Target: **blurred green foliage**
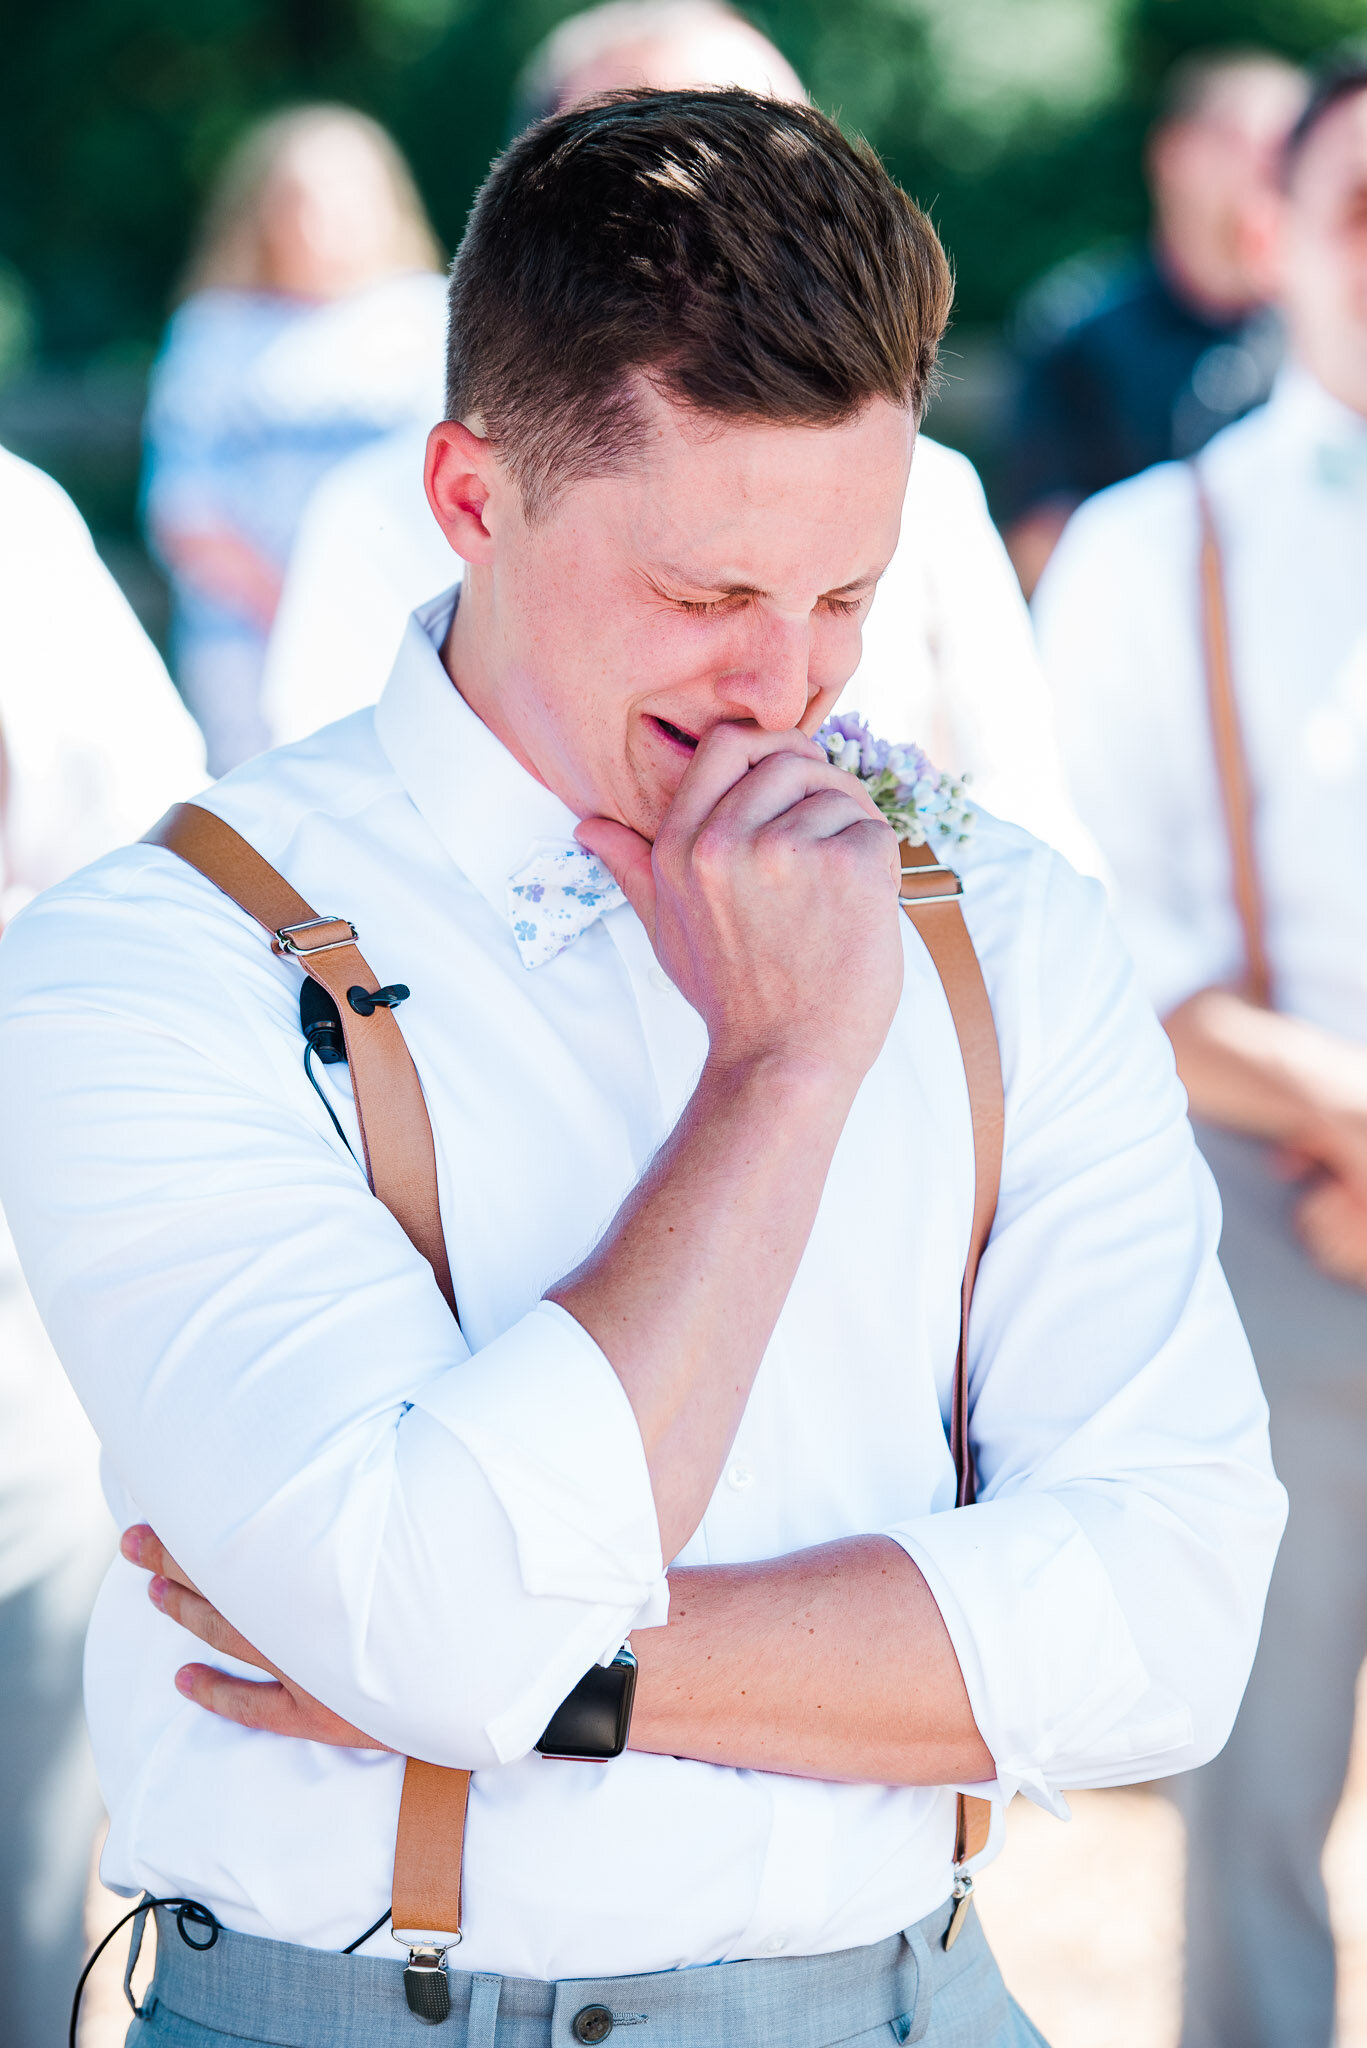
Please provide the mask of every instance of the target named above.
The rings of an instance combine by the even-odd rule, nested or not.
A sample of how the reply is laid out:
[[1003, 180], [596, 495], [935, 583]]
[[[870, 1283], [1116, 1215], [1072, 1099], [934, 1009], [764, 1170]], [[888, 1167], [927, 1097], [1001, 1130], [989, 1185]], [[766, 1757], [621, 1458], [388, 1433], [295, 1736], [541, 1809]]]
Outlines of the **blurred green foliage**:
[[[230, 139], [255, 113], [304, 96], [337, 97], [365, 106], [391, 125], [410, 154], [441, 234], [454, 245], [472, 189], [505, 135], [510, 82], [531, 44], [571, 7], [562, 0], [64, 0], [11, 19], [7, 61], [0, 73], [0, 252], [28, 284], [48, 350], [81, 352], [154, 339], [207, 178]], [[1367, 27], [1367, 0], [840, 0], [761, 0], [752, 11], [808, 79], [818, 102], [869, 136], [907, 186], [933, 210], [958, 264], [962, 320], [994, 320], [1038, 271], [1069, 252], [1139, 227], [1144, 213], [1138, 150], [1157, 81], [1173, 57], [1198, 45], [1257, 42], [1301, 56]]]
[[[410, 155], [441, 235], [454, 246], [473, 188], [505, 136], [510, 84], [527, 50], [571, 6], [567, 0], [56, 0], [10, 13], [0, 77], [0, 245], [14, 321], [35, 318], [43, 350], [60, 356], [139, 351], [154, 343], [204, 188], [224, 148], [253, 115], [303, 97], [341, 98], [368, 108], [391, 126]], [[1367, 0], [757, 0], [751, 13], [797, 64], [819, 103], [870, 137], [905, 184], [932, 210], [957, 261], [961, 321], [995, 321], [1030, 279], [1064, 255], [1142, 226], [1141, 141], [1157, 81], [1172, 58], [1196, 46], [1256, 42], [1302, 57], [1367, 27]]]

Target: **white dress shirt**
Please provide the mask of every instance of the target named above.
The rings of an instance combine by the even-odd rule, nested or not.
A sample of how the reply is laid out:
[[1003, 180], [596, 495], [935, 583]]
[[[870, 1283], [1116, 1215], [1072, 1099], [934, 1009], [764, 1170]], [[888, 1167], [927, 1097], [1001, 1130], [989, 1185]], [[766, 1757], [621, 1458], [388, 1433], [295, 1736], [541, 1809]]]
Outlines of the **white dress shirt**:
[[[154, 649], [95, 549], [85, 523], [66, 493], [46, 474], [0, 448], [0, 722], [9, 779], [0, 822], [0, 927], [37, 892], [143, 830], [204, 773], [203, 746]], [[107, 1521], [95, 1481], [95, 1440], [57, 1365], [22, 1276], [4, 1220], [0, 1214], [0, 1599], [33, 1582]]]
[[[977, 798], [989, 809], [1046, 839], [1085, 872], [1099, 872], [1100, 858], [1067, 795], [1052, 728], [1052, 710], [1033, 644], [1029, 615], [973, 466], [963, 456], [921, 435], [918, 439], [905, 503], [900, 544], [875, 597], [865, 629], [862, 663], [842, 696], [842, 708], [863, 713], [876, 733], [893, 741], [916, 740], [947, 768], [975, 775]], [[387, 676], [411, 611], [460, 575], [461, 566], [427, 505], [422, 478], [426, 431], [407, 431], [343, 461], [318, 484], [306, 508], [290, 561], [267, 656], [262, 708], [275, 745], [302, 738], [323, 724], [373, 702]]]
[[[1367, 1039], [1367, 423], [1295, 367], [1282, 373], [1269, 404], [1216, 436], [1200, 457], [1223, 550], [1234, 682], [1256, 807], [1254, 834], [1277, 1007], [1350, 1037]], [[1203, 987], [1238, 981], [1244, 964], [1205, 690], [1198, 574], [1199, 533], [1192, 478], [1184, 465], [1165, 463], [1088, 501], [1070, 521], [1036, 594], [1036, 621], [1074, 794], [1115, 872], [1119, 921], [1154, 1004], [1163, 1015]]]
[[[509, 924], [508, 879], [534, 851], [567, 846], [575, 819], [469, 712], [438, 659], [453, 595], [415, 617], [379, 706], [234, 772], [202, 799], [252, 841], [320, 912], [350, 915], [377, 976], [412, 987], [400, 1015], [434, 1123], [441, 1204], [463, 1335], [401, 1228], [371, 1194], [303, 1074], [296, 967], [274, 957], [256, 925], [167, 851], [137, 846], [107, 859], [26, 911], [0, 960], [0, 1176], [35, 1293], [103, 1441], [116, 1516], [149, 1518], [190, 1574], [270, 1658], [397, 1751], [473, 1768], [462, 1967], [549, 1979], [867, 1944], [932, 1910], [949, 1892], [954, 1803], [949, 1790], [824, 1783], [633, 1752], [607, 1765], [549, 1762], [530, 1752], [553, 1709], [592, 1661], [667, 1615], [667, 1586], [642, 1441], [620, 1383], [591, 1337], [542, 1292], [590, 1249], [682, 1111], [706, 1051], [703, 1024], [664, 975], [632, 910], [615, 907], [544, 967], [524, 968]], [[1101, 890], [1017, 829], [987, 820], [963, 854], [967, 916], [994, 1000], [1005, 1068], [1007, 1140], [1000, 1207], [973, 1313], [972, 1392], [982, 1503], [958, 1512], [945, 1429], [973, 1187], [968, 1102], [959, 1049], [934, 967], [905, 920], [905, 995], [838, 1145], [812, 1235], [708, 1512], [680, 1562], [754, 1560], [862, 1532], [887, 1532], [917, 1561], [944, 1613], [1003, 1795], [1142, 1779], [1200, 1763], [1225, 1739], [1251, 1659], [1282, 1510], [1255, 1373], [1217, 1262], [1218, 1204], [1192, 1143], [1168, 1049], [1109, 924]], [[149, 1606], [143, 1573], [116, 1563], [96, 1612], [88, 1658], [89, 1711], [112, 1825], [103, 1871], [115, 1886], [194, 1895], [241, 1931], [339, 1949], [388, 1902], [402, 1761], [253, 1734], [185, 1702], [171, 1674], [202, 1648]], [[355, 1143], [344, 1068], [324, 1082]]]

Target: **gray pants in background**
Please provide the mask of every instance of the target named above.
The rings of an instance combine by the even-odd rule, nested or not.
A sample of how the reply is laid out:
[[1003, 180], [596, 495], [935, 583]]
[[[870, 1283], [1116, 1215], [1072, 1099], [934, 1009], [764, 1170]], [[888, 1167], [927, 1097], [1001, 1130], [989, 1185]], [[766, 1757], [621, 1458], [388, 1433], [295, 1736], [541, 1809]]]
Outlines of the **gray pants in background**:
[[1367, 1294], [1322, 1277], [1302, 1252], [1290, 1221], [1296, 1192], [1273, 1177], [1260, 1144], [1203, 1126], [1197, 1136], [1220, 1187], [1226, 1217], [1220, 1253], [1270, 1402], [1273, 1458], [1291, 1500], [1251, 1681], [1227, 1748], [1211, 1764], [1172, 1785], [1188, 1829], [1187, 1952], [1183, 2048], [1329, 2048], [1334, 2029], [1335, 1963], [1320, 1857], [1343, 1789], [1352, 1738], [1356, 1681], [1367, 1650]]

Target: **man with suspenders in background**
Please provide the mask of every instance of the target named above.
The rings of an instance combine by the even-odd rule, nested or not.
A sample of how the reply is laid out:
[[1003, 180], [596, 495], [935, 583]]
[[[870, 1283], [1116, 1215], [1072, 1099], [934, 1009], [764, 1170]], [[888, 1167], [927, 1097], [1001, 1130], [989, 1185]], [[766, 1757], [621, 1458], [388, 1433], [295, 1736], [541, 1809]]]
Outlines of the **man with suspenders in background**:
[[1328, 2048], [1334, 2019], [1334, 1957], [1320, 1858], [1348, 1766], [1357, 1673], [1367, 1651], [1367, 60], [1327, 69], [1287, 147], [1281, 265], [1291, 359], [1266, 408], [1220, 434], [1192, 465], [1165, 465], [1100, 496], [1077, 513], [1038, 591], [1035, 614], [1076, 799], [1114, 867], [1120, 925], [1168, 1031], [1225, 1207], [1221, 1254], [1271, 1402], [1274, 1455], [1292, 1504], [1257, 1661], [1235, 1732], [1220, 1759], [1177, 1787], [1189, 1830], [1186, 2048]]
[[1255, 1372], [1214, 1253], [1219, 1219], [1164, 1042], [1092, 884], [1024, 832], [986, 817], [911, 743], [888, 748], [834, 711], [897, 526], [950, 284], [934, 230], [876, 162], [812, 109], [731, 91], [642, 94], [568, 110], [517, 140], [482, 189], [452, 275], [449, 415], [428, 442], [427, 490], [467, 575], [415, 615], [379, 705], [244, 768], [24, 914], [0, 958], [0, 1185], [53, 1339], [101, 1434], [125, 1544], [91, 1628], [90, 1715], [111, 1815], [106, 1880], [158, 1903], [157, 1973], [131, 2038], [144, 2048], [248, 2039], [305, 2048], [398, 2048], [428, 2023], [461, 2048], [573, 2048], [637, 2026], [644, 2048], [906, 2042], [1020, 2048], [1039, 2037], [1007, 1996], [970, 1901], [1004, 1801], [1191, 1768], [1217, 1751], [1238, 1708], [1283, 1515]]

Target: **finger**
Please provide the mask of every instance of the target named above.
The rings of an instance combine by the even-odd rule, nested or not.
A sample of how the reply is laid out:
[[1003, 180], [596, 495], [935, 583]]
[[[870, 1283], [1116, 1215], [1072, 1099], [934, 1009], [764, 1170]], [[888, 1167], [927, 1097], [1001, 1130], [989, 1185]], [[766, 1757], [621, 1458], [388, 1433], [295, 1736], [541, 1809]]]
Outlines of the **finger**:
[[149, 1525], [140, 1523], [127, 1529], [121, 1538], [120, 1549], [125, 1559], [146, 1570], [194, 1591], [198, 1590], [191, 1579], [166, 1549]]
[[158, 1610], [220, 1654], [271, 1672], [278, 1677], [279, 1671], [202, 1596], [162, 1577], [154, 1577], [149, 1587], [149, 1597]]
[[200, 1664], [191, 1664], [176, 1672], [175, 1683], [182, 1695], [208, 1711], [243, 1727], [292, 1737], [300, 1733], [301, 1707], [279, 1680], [252, 1681]]
[[865, 787], [840, 770], [802, 756], [786, 753], [767, 756], [727, 791], [701, 830], [717, 825], [749, 835], [811, 800], [829, 798], [848, 824], [858, 818], [881, 821], [881, 814]]
[[[733, 786], [691, 838], [671, 845], [662, 840], [656, 861], [670, 875], [680, 864], [728, 867], [771, 830], [786, 838], [814, 839], [861, 821], [884, 831], [889, 830], [865, 789], [827, 764], [786, 753], [766, 757]], [[822, 799], [809, 817], [803, 807], [815, 799]]]
[[650, 842], [620, 822], [604, 818], [590, 818], [582, 821], [574, 833], [578, 842], [601, 860], [611, 873], [653, 940], [655, 928], [655, 883]]
[[318, 1741], [336, 1747], [382, 1750], [387, 1747], [346, 1722], [310, 1696], [291, 1688], [288, 1683], [251, 1681], [202, 1664], [190, 1664], [177, 1671], [175, 1683], [182, 1695], [210, 1712], [246, 1728], [301, 1740]]
[[823, 748], [797, 730], [769, 733], [750, 723], [724, 721], [713, 727], [700, 741], [667, 813], [666, 823], [670, 832], [691, 835], [738, 782], [769, 755], [792, 755], [830, 769]]

